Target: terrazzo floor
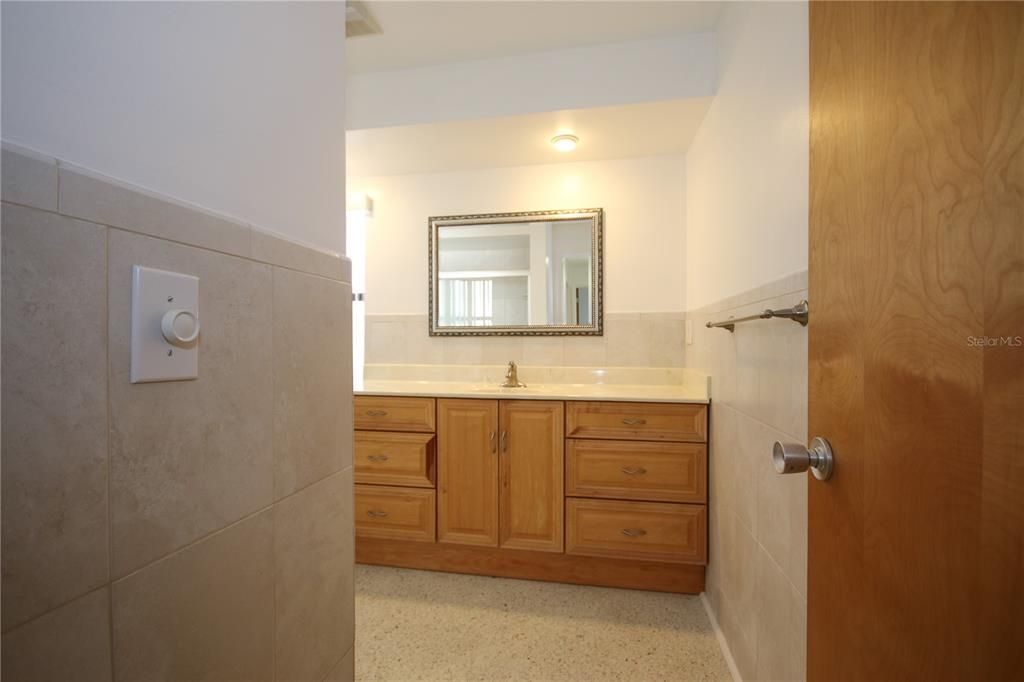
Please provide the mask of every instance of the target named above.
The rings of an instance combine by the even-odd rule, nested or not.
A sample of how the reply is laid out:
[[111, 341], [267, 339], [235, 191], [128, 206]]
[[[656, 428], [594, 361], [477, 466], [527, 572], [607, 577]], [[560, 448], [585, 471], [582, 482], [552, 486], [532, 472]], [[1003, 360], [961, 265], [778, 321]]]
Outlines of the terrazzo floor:
[[356, 569], [356, 681], [444, 680], [591, 681], [597, 680], [646, 681], [732, 680], [699, 597], [359, 565]]

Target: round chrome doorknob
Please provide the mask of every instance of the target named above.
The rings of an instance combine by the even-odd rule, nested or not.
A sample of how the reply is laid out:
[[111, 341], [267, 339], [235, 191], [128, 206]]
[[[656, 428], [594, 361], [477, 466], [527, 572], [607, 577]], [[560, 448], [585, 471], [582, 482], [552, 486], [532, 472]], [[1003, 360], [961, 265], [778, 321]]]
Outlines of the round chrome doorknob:
[[827, 440], [816, 436], [812, 441], [809, 449], [802, 444], [775, 442], [773, 448], [773, 464], [776, 471], [781, 474], [800, 473], [810, 469], [815, 477], [820, 480], [827, 480], [831, 477], [834, 466], [834, 459], [830, 445]]

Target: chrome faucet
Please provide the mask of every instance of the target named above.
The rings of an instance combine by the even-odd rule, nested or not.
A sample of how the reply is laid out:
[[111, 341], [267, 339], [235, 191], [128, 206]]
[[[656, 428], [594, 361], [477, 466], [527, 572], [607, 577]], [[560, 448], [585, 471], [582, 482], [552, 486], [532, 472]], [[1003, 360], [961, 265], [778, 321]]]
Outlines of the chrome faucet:
[[510, 361], [505, 376], [505, 382], [500, 386], [503, 388], [525, 388], [527, 385], [519, 381], [517, 371], [517, 366], [514, 361]]

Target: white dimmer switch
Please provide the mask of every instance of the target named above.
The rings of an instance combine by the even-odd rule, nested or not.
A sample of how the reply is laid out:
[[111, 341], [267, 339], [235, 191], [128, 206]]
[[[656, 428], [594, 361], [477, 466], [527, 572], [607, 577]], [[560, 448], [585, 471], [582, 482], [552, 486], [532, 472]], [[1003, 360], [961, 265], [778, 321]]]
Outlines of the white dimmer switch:
[[200, 331], [198, 300], [199, 279], [194, 276], [135, 265], [132, 272], [132, 293], [130, 382], [137, 383], [196, 379], [198, 375], [198, 350]]

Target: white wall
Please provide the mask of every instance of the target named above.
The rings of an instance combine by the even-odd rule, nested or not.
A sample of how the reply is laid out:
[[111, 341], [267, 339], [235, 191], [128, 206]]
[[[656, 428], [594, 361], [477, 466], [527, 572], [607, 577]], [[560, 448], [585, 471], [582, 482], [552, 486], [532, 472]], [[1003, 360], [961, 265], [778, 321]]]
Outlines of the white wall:
[[281, 3], [143, 2], [109, 3], [2, 3], [2, 138], [138, 186], [219, 212], [322, 249], [344, 252], [344, 3]]
[[713, 33], [700, 33], [650, 40], [570, 49], [426, 67], [353, 75], [348, 80], [347, 127], [351, 130], [454, 120], [468, 120], [533, 113], [707, 96], [715, 93], [715, 42]]
[[808, 252], [808, 166], [809, 108], [807, 6], [803, 2], [730, 3], [723, 15], [718, 34], [719, 90], [687, 154], [688, 197], [687, 220], [687, 308], [693, 310], [807, 268]]
[[605, 311], [610, 312], [663, 312], [684, 310], [685, 216], [686, 182], [684, 156], [676, 155], [635, 159], [556, 164], [430, 174], [349, 179], [348, 192], [367, 192], [374, 200], [374, 214], [367, 227], [367, 314], [427, 314], [427, 218], [441, 215], [602, 207], [605, 211]]

